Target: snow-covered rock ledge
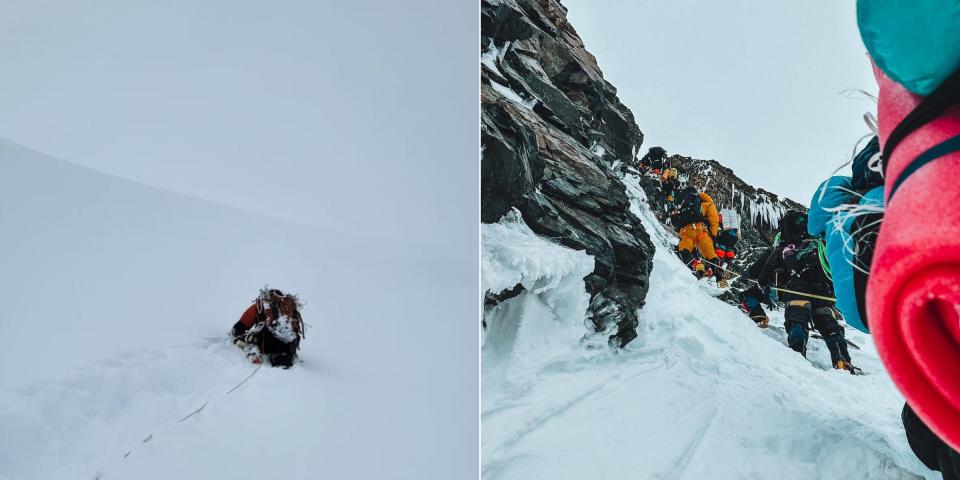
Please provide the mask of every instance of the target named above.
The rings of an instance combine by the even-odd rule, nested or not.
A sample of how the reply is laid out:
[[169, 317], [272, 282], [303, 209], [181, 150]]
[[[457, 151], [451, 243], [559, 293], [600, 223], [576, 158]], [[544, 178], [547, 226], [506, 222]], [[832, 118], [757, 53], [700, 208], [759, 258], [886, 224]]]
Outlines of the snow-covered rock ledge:
[[594, 260], [590, 255], [558, 245], [536, 235], [525, 223], [517, 210], [511, 210], [499, 223], [483, 225], [481, 229], [481, 285], [484, 295], [513, 291], [513, 297], [490, 306], [484, 313], [483, 356], [483, 369], [500, 370], [511, 383], [522, 384], [534, 379], [540, 368], [551, 360], [556, 352], [564, 352], [588, 331], [585, 324], [589, 299], [583, 280], [594, 269]]

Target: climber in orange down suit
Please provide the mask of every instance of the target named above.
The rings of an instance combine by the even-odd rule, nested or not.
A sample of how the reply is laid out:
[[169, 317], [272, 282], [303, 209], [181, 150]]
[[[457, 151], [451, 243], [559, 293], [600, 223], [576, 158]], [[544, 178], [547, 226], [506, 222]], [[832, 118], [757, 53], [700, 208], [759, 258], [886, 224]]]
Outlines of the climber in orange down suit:
[[[711, 197], [703, 192], [697, 192], [693, 187], [687, 187], [678, 197], [678, 210], [671, 220], [674, 225], [680, 227], [678, 232], [680, 239], [677, 249], [682, 261], [696, 270], [694, 248], [698, 250], [702, 258], [710, 262], [712, 267], [720, 264], [715, 250], [714, 239], [718, 235], [719, 223], [719, 215], [716, 207]], [[723, 287], [727, 284], [723, 279], [723, 271], [719, 268], [713, 268], [713, 272], [719, 286]]]

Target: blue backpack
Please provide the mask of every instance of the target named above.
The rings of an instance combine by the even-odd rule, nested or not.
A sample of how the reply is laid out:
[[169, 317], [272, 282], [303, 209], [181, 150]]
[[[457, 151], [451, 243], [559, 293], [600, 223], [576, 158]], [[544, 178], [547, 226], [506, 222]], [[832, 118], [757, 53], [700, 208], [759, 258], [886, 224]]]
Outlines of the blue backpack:
[[842, 205], [882, 205], [883, 197], [883, 187], [875, 187], [861, 197], [852, 189], [853, 180], [849, 177], [835, 176], [823, 182], [812, 197], [808, 223], [808, 233], [825, 241], [825, 255], [832, 278], [837, 307], [841, 312], [848, 325], [867, 333], [868, 329], [861, 315], [854, 281], [856, 254], [863, 249], [854, 231], [855, 218], [862, 214], [843, 211], [827, 211]]
[[837, 308], [841, 311], [848, 324], [861, 330], [862, 323], [859, 319], [853, 287], [853, 269], [844, 252], [848, 247], [849, 233], [842, 227], [841, 213], [827, 210], [846, 204], [855, 203], [856, 196], [852, 192], [851, 177], [835, 176], [829, 178], [820, 185], [811, 200], [807, 228], [809, 234], [823, 239], [826, 245], [825, 255], [833, 285]]

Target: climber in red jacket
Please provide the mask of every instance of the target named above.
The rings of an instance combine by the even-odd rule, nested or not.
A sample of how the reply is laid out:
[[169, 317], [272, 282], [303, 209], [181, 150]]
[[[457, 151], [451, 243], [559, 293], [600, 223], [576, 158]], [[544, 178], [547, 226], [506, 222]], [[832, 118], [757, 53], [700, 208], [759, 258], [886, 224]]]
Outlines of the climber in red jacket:
[[304, 334], [304, 325], [299, 310], [302, 304], [296, 295], [284, 293], [280, 290], [266, 288], [261, 290], [253, 305], [247, 308], [233, 327], [232, 332], [235, 344], [246, 352], [253, 363], [261, 363], [265, 356], [272, 365], [288, 368], [292, 365]]

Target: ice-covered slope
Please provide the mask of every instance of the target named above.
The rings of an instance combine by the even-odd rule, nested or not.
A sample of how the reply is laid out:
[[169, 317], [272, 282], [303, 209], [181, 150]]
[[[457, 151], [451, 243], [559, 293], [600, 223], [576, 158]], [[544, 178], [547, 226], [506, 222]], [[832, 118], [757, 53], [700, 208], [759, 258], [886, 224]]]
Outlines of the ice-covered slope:
[[[379, 239], [376, 225], [353, 236], [300, 226], [115, 178], [0, 141], [0, 269], [0, 297], [4, 304], [0, 324], [0, 479], [180, 478], [350, 478], [456, 478], [475, 470], [476, 424], [464, 392], [476, 391], [475, 378], [464, 374], [476, 363], [470, 338], [454, 319], [474, 312], [476, 275], [454, 271], [450, 259], [436, 258], [430, 248]], [[298, 293], [308, 302], [303, 314], [309, 326], [302, 347], [303, 364], [286, 371], [263, 368], [233, 393], [226, 394], [254, 371], [234, 347], [224, 342], [226, 332], [265, 282]], [[425, 334], [446, 340], [421, 348]], [[275, 185], [265, 177], [264, 189]]]
[[[544, 338], [549, 328], [530, 329], [527, 324], [552, 323], [553, 328], [568, 332], [584, 320], [550, 305], [551, 291], [526, 292], [497, 306], [501, 314], [492, 316], [482, 351], [482, 466], [484, 479], [577, 478], [702, 479], [919, 478], [937, 478], [913, 457], [898, 419], [903, 400], [884, 371], [869, 338], [848, 329], [848, 336], [864, 349], [852, 351], [853, 361], [869, 374], [857, 377], [829, 368], [829, 356], [821, 340], [811, 339], [808, 360], [786, 348], [782, 331], [759, 329], [737, 309], [710, 296], [670, 251], [672, 237], [662, 230], [647, 207], [638, 179], [625, 179], [636, 212], [657, 246], [646, 307], [642, 308], [638, 339], [616, 355], [606, 348], [587, 348], [595, 342], [570, 340], [563, 344]], [[484, 264], [482, 274], [507, 275], [501, 270], [513, 268], [530, 278], [550, 275], [540, 263]], [[515, 337], [506, 349], [493, 332], [504, 330], [541, 333]], [[553, 272], [568, 272], [570, 277], [552, 283], [569, 289], [569, 281], [581, 272], [548, 263]], [[504, 249], [498, 245], [483, 245], [484, 255]], [[782, 325], [782, 312], [774, 312], [771, 324]], [[562, 248], [536, 237], [547, 248]], [[484, 242], [498, 239], [484, 231]], [[529, 354], [547, 360], [540, 362], [524, 357]], [[559, 262], [565, 257], [551, 254]], [[524, 375], [514, 374], [522, 366]]]

